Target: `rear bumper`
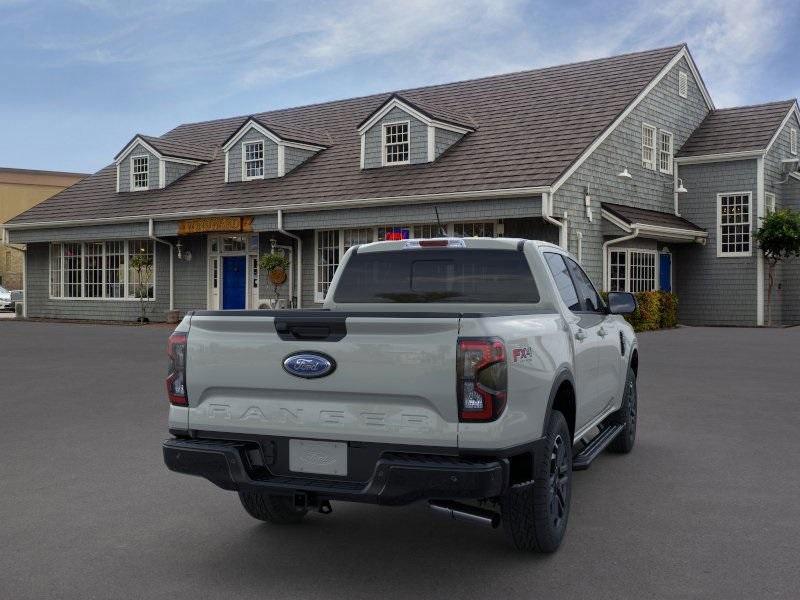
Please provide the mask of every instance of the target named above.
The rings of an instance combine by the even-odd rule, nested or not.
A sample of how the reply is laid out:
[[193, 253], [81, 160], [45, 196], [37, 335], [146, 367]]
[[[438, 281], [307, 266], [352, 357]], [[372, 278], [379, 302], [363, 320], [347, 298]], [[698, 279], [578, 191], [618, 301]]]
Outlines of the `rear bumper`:
[[163, 443], [164, 460], [168, 468], [176, 472], [204, 477], [221, 488], [229, 490], [260, 490], [274, 494], [305, 494], [310, 502], [323, 499], [346, 500], [391, 505], [401, 505], [424, 499], [478, 499], [499, 496], [509, 483], [510, 459], [500, 453], [495, 456], [449, 456], [440, 454], [397, 452], [387, 451], [380, 454], [368, 481], [354, 481], [343, 478], [312, 478], [296, 475], [274, 475], [265, 467], [253, 467], [249, 464], [247, 442], [235, 440], [171, 439]]

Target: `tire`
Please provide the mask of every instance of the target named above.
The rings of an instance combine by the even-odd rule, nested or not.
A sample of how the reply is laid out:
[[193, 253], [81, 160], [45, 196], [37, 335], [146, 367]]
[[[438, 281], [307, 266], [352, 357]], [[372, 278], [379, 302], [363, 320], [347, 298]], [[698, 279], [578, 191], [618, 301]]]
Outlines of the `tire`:
[[614, 422], [622, 424], [624, 428], [612, 442], [608, 447], [609, 451], [614, 453], [623, 454], [629, 453], [633, 448], [635, 443], [637, 424], [638, 402], [637, 382], [635, 372], [630, 368], [628, 368], [625, 387], [625, 391], [621, 407], [615, 414]]
[[275, 524], [295, 524], [300, 523], [307, 513], [307, 509], [298, 509], [294, 507], [292, 497], [288, 496], [270, 495], [259, 492], [247, 491], [240, 491], [239, 496], [241, 503], [248, 514], [257, 519]]
[[548, 451], [539, 456], [534, 456], [534, 482], [512, 486], [501, 498], [501, 512], [504, 529], [517, 549], [548, 554], [557, 550], [565, 534], [569, 513], [572, 478], [572, 439], [564, 416], [559, 411], [553, 411], [549, 418], [546, 433]]

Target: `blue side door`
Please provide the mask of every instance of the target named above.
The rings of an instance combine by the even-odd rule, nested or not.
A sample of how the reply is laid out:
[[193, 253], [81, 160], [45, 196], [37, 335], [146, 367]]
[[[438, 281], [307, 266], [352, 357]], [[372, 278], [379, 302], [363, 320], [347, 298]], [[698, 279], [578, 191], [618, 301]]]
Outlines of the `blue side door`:
[[660, 274], [659, 278], [660, 290], [667, 292], [671, 292], [672, 286], [671, 271], [672, 273], [671, 264], [671, 254], [665, 253], [660, 254], [659, 272]]
[[246, 260], [244, 256], [235, 256], [233, 257], [223, 257], [223, 274], [222, 309], [245, 309]]

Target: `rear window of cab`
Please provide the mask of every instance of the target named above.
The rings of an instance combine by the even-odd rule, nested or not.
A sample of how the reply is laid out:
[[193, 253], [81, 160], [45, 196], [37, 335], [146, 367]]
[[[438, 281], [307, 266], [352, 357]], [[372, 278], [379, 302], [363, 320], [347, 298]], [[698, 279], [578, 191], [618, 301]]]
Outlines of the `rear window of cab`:
[[517, 304], [538, 303], [541, 298], [524, 253], [516, 250], [453, 248], [426, 248], [354, 254], [346, 264], [335, 290], [334, 301], [340, 303], [489, 303]]

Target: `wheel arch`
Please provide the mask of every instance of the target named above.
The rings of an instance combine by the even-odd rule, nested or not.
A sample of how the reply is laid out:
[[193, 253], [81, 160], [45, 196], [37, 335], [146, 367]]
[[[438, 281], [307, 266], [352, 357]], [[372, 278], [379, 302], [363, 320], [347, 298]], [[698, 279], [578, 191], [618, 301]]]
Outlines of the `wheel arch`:
[[557, 410], [563, 414], [566, 420], [570, 431], [570, 435], [574, 436], [575, 433], [577, 402], [576, 390], [574, 376], [568, 368], [564, 367], [558, 371], [552, 384], [548, 403], [548, 408], [545, 417], [545, 423], [548, 421], [553, 410]]

